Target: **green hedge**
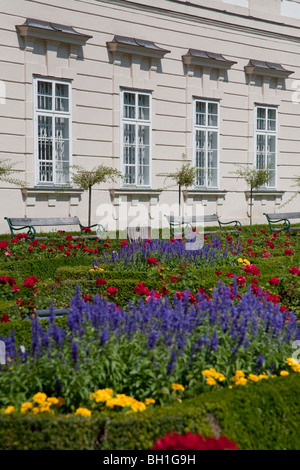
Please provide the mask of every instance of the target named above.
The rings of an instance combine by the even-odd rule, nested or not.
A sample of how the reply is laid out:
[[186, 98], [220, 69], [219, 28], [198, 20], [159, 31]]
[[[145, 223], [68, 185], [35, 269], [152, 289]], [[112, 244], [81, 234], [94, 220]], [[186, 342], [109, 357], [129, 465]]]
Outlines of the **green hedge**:
[[170, 406], [152, 408], [142, 413], [132, 414], [114, 413], [94, 415], [90, 418], [71, 416], [40, 416], [0, 415], [0, 450], [146, 450], [151, 448], [157, 439], [173, 431], [182, 434], [188, 432], [201, 434], [205, 436], [222, 434], [236, 442], [241, 450], [300, 450], [300, 440], [299, 430], [300, 422], [300, 376], [295, 374], [290, 376], [271, 379], [247, 386], [209, 392]]
[[92, 269], [92, 262], [97, 257], [87, 256], [79, 256], [75, 257], [60, 257], [48, 259], [39, 259], [16, 261], [12, 263], [6, 263], [1, 265], [1, 272], [5, 272], [5, 274], [23, 279], [32, 275], [42, 279], [54, 279], [57, 268], [64, 266], [90, 266]]
[[[55, 275], [55, 280], [59, 281], [71, 279], [96, 279], [101, 277], [107, 279], [124, 279], [124, 271], [110, 270], [110, 267], [104, 264], [99, 266], [103, 271], [96, 270], [91, 272], [92, 266], [64, 266], [57, 268]], [[141, 279], [145, 277], [147, 273], [146, 271], [142, 272], [136, 271], [133, 268], [132, 272], [128, 273], [130, 276], [130, 278]]]

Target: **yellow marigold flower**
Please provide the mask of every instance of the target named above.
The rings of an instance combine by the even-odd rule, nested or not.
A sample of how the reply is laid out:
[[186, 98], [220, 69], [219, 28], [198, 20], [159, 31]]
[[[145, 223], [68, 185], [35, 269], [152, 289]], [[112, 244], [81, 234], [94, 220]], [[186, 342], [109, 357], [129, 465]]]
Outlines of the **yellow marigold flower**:
[[28, 410], [32, 410], [33, 406], [32, 402], [26, 402], [22, 404], [20, 409], [21, 413], [24, 413], [28, 411]]
[[245, 259], [243, 260], [245, 265], [246, 263], [247, 265], [251, 264], [249, 260]]
[[91, 410], [90, 410], [86, 408], [80, 407], [76, 410], [75, 415], [80, 416], [87, 417], [91, 416], [92, 413]]
[[171, 386], [172, 390], [176, 391], [179, 390], [183, 390], [185, 389], [183, 385], [175, 383], [174, 382]]
[[33, 407], [32, 410], [34, 414], [38, 414], [39, 412], [40, 411], [38, 407]]
[[214, 386], [212, 385], [216, 385], [217, 382], [216, 381], [213, 377], [207, 377], [206, 379], [206, 383], [209, 385]]
[[40, 393], [36, 393], [33, 397], [33, 401], [37, 403], [41, 403], [47, 400], [47, 395], [45, 393], [39, 392]]
[[292, 366], [291, 367], [293, 371], [299, 373], [300, 371], [300, 364], [296, 364], [298, 365]]
[[202, 374], [206, 376], [211, 376], [211, 370], [210, 369], [206, 369], [202, 371]]
[[51, 403], [46, 401], [44, 402], [43, 402], [39, 404], [39, 408], [40, 412], [49, 412], [51, 407]]
[[280, 376], [285, 376], [289, 375], [289, 372], [284, 370], [283, 370], [281, 371], [280, 372]]
[[230, 384], [228, 388], [231, 389], [234, 387], [231, 385]]
[[245, 375], [243, 371], [241, 370], [236, 370], [235, 375], [237, 377], [245, 377]]
[[136, 412], [141, 411], [145, 411], [146, 409], [146, 405], [144, 403], [137, 401], [136, 401], [132, 403], [131, 406], [132, 411]]
[[59, 403], [59, 399], [55, 397], [48, 397], [47, 400], [47, 402], [54, 405], [58, 405]]
[[96, 270], [94, 269], [90, 269], [89, 272], [94, 272]]
[[269, 377], [265, 372], [261, 374], [260, 373], [258, 377], [260, 378], [258, 379], [268, 379]]
[[89, 397], [91, 400], [95, 400], [97, 402], [105, 402], [111, 398], [113, 394], [114, 393], [112, 389], [105, 388], [107, 389], [100, 389], [90, 395]]
[[300, 365], [299, 364], [299, 362], [295, 359], [291, 357], [286, 359], [286, 364], [290, 366]]
[[271, 375], [271, 378], [276, 378], [276, 375]]
[[216, 379], [219, 381], [225, 381], [226, 379], [226, 378], [222, 373], [218, 373]]
[[150, 405], [155, 403], [155, 400], [151, 398], [146, 398], [145, 401], [145, 405]]
[[13, 406], [9, 406], [4, 410], [4, 414], [9, 414], [13, 412], [15, 412], [15, 407]]
[[243, 377], [239, 378], [238, 381], [237, 379], [235, 383], [238, 387], [238, 385], [246, 385], [247, 383], [247, 379]]
[[241, 258], [239, 258], [238, 261], [239, 263], [243, 263], [243, 259]]
[[249, 374], [248, 377], [248, 379], [252, 381], [253, 382], [257, 382], [259, 381], [259, 377], [257, 375], [253, 374]]

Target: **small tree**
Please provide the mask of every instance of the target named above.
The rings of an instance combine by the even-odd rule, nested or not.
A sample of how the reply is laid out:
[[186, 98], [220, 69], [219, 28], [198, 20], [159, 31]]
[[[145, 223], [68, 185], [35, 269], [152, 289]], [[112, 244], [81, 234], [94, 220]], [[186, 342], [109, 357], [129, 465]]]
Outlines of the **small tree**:
[[23, 181], [18, 179], [11, 176], [9, 176], [13, 173], [17, 172], [21, 172], [24, 170], [17, 170], [14, 168], [16, 164], [17, 163], [13, 163], [8, 159], [3, 159], [5, 160], [0, 160], [0, 181], [7, 182], [18, 186], [25, 187], [26, 183]]
[[[190, 162], [182, 163], [182, 167], [174, 172], [168, 173], [160, 173], [156, 176], [164, 176], [166, 181], [169, 177], [175, 181], [175, 184], [170, 186], [178, 185], [179, 209], [179, 215], [181, 215], [181, 192], [182, 188], [186, 189], [194, 184], [196, 176], [196, 168], [192, 166]], [[186, 155], [182, 153], [182, 158], [185, 162], [186, 158]]]
[[115, 182], [116, 178], [122, 177], [122, 174], [117, 170], [113, 168], [101, 165], [89, 171], [80, 166], [74, 165], [73, 167], [76, 171], [76, 173], [72, 174], [72, 181], [74, 185], [83, 190], [88, 191], [88, 226], [92, 225], [91, 224], [91, 199], [92, 187], [97, 184], [108, 182]]
[[245, 167], [238, 166], [240, 167], [233, 173], [239, 177], [243, 178], [250, 187], [250, 216], [249, 214], [250, 220], [250, 225], [252, 225], [252, 221], [253, 209], [252, 211], [253, 203], [253, 191], [258, 188], [262, 186], [268, 182], [270, 178], [270, 173], [269, 169], [261, 169]]
[[285, 206], [290, 203], [293, 199], [299, 195], [300, 195], [300, 181], [300, 177], [294, 177], [293, 179], [295, 183], [295, 184], [290, 187], [298, 187], [299, 189], [294, 192], [294, 194], [292, 194], [286, 202], [279, 206], [281, 207], [281, 208]]

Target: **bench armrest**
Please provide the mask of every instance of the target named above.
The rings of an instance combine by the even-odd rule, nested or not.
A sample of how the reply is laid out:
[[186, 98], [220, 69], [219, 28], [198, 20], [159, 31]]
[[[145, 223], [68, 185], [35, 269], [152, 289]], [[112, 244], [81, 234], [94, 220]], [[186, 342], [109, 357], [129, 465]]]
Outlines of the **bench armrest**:
[[[272, 227], [272, 224], [277, 224], [282, 222], [282, 230], [286, 232], [284, 233], [290, 233], [290, 227], [291, 225], [289, 219], [285, 218], [277, 219], [270, 219], [268, 215], [269, 214], [264, 213], [267, 219], [271, 233], [278, 231], [278, 229]], [[281, 230], [280, 228], [279, 230]]]
[[14, 231], [20, 231], [25, 229], [29, 229], [27, 231], [28, 240], [29, 238], [31, 241], [35, 239], [36, 235], [36, 231], [34, 227], [35, 226], [26, 225], [22, 227], [14, 227], [11, 223], [9, 218], [7, 217], [5, 217], [3, 218], [7, 220], [10, 230], [11, 234], [14, 239], [15, 235]]
[[228, 222], [224, 223], [226, 222], [220, 222], [220, 220], [218, 220], [219, 226], [222, 230], [222, 226], [225, 225], [233, 225], [235, 229], [237, 229], [242, 228], [242, 224], [238, 221], [236, 220]]

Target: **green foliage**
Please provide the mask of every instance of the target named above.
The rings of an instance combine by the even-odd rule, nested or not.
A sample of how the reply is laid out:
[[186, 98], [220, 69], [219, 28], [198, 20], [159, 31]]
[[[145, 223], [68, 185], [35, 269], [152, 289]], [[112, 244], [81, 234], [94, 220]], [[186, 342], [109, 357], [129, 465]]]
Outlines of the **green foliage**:
[[[186, 163], [183, 163], [180, 169], [176, 170], [175, 172], [167, 173], [160, 173], [156, 176], [163, 176], [167, 178], [170, 178], [174, 180], [176, 185], [187, 188], [193, 185], [196, 177], [196, 171], [195, 167], [192, 166], [190, 162]], [[183, 154], [182, 157], [184, 161], [187, 157]]]
[[0, 160], [0, 181], [2, 181], [22, 187], [26, 187], [26, 183], [23, 181], [11, 176], [11, 174], [17, 172], [22, 171], [20, 170], [16, 170], [15, 167], [16, 163], [11, 162], [9, 159], [3, 159], [5, 160]]
[[280, 377], [248, 386], [206, 393], [170, 406], [151, 408], [141, 413], [130, 414], [116, 413], [103, 413], [86, 418], [71, 415], [58, 417], [45, 414], [37, 416], [0, 415], [0, 450], [149, 450], [158, 438], [175, 431], [181, 434], [188, 432], [201, 434], [205, 436], [222, 434], [236, 442], [241, 450], [300, 450], [299, 428], [300, 424], [300, 378], [297, 373], [288, 377]]

